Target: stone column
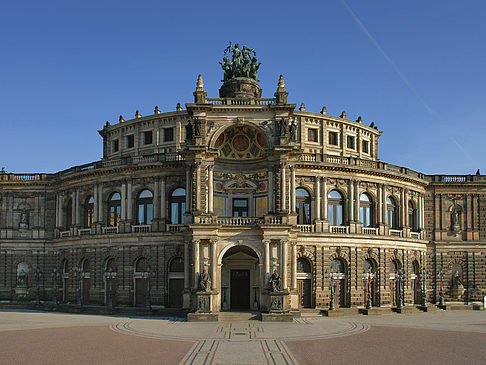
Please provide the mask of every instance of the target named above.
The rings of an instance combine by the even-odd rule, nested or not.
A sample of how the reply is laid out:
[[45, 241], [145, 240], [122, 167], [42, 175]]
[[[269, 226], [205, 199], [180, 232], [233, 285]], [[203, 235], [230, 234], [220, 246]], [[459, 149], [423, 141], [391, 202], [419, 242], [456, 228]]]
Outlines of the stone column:
[[349, 222], [353, 222], [354, 220], [354, 197], [353, 180], [350, 180], [348, 186], [348, 190], [349, 202], [348, 207], [349, 205], [349, 215], [348, 220]]
[[99, 202], [98, 195], [98, 188], [96, 184], [95, 183], [93, 190], [93, 201], [94, 199], [93, 206], [93, 223], [97, 223], [99, 219], [98, 216], [98, 206]]
[[216, 279], [217, 273], [217, 241], [215, 240], [210, 241], [211, 247], [211, 289], [216, 291], [217, 287]]
[[191, 183], [191, 167], [190, 165], [186, 165], [186, 213], [189, 213], [191, 210], [191, 197], [192, 193], [191, 188], [192, 184]]
[[264, 272], [265, 276], [264, 281], [265, 283], [267, 281], [270, 275], [270, 240], [266, 239], [267, 240], [263, 240], [264, 246]]
[[190, 262], [189, 253], [189, 242], [186, 241], [184, 244], [184, 287], [185, 291], [189, 291], [190, 287], [190, 267], [189, 260]]
[[296, 213], [296, 195], [295, 176], [295, 166], [291, 166], [290, 169], [291, 174], [290, 185], [291, 206], [291, 213]]
[[421, 213], [422, 211], [421, 218], [421, 229], [424, 229], [425, 227], [425, 202], [424, 200], [425, 198], [423, 194], [421, 194]]
[[154, 179], [153, 200], [153, 219], [157, 221], [160, 217], [160, 189], [159, 185], [160, 185], [159, 181], [159, 177], [155, 177]]
[[281, 243], [281, 258], [282, 278], [282, 290], [286, 290], [288, 287], [287, 281], [288, 271], [287, 265], [288, 259], [288, 241], [284, 240]]
[[383, 223], [382, 212], [382, 206], [383, 202], [382, 195], [382, 184], [378, 183], [377, 193], [376, 212], [377, 212], [376, 216], [377, 224], [378, 226], [382, 224]]
[[103, 203], [103, 186], [102, 184], [98, 184], [98, 221], [102, 226], [103, 224], [103, 208], [104, 210]]
[[193, 283], [195, 291], [196, 290], [198, 289], [198, 281], [200, 270], [200, 262], [199, 257], [200, 259], [199, 245], [200, 241], [198, 240], [193, 240], [193, 244], [194, 262]]
[[195, 207], [196, 211], [200, 211], [201, 203], [201, 198], [200, 193], [201, 189], [200, 185], [201, 179], [201, 162], [196, 162], [195, 166], [196, 168], [196, 193], [195, 191], [196, 197], [196, 205]]
[[133, 217], [133, 207], [132, 188], [132, 182], [130, 181], [128, 181], [127, 186], [127, 220], [132, 221]]
[[164, 175], [160, 180], [159, 188], [160, 190], [160, 211], [159, 215], [160, 219], [166, 219], [166, 199], [167, 201], [166, 194], [166, 178]]
[[382, 196], [382, 215], [383, 223], [387, 223], [386, 218], [387, 207], [386, 204], [386, 185], [384, 184], [383, 183], [381, 192]]
[[271, 168], [272, 167], [269, 167], [268, 174], [268, 203], [267, 201], [268, 207], [268, 212], [272, 212], [274, 211], [273, 204], [273, 172]]
[[75, 221], [75, 225], [79, 227], [81, 226], [81, 213], [80, 194], [80, 190], [78, 187], [76, 190], [76, 200]]
[[321, 198], [320, 179], [322, 179], [318, 176], [316, 176], [315, 181], [315, 219], [317, 220], [321, 220]]
[[355, 212], [354, 221], [359, 223], [360, 219], [359, 205], [360, 203], [359, 185], [358, 181], [354, 181], [354, 201], [355, 199], [354, 206], [354, 214]]
[[207, 202], [208, 200], [208, 205], [207, 212], [211, 214], [214, 210], [213, 195], [213, 172], [214, 166], [212, 165], [208, 165], [208, 197]]
[[71, 199], [72, 203], [71, 208], [71, 222], [67, 222], [72, 226], [74, 226], [76, 223], [76, 193], [74, 189], [71, 194]]
[[291, 289], [293, 290], [297, 290], [297, 242], [295, 241], [291, 243], [292, 254], [291, 277]]
[[328, 221], [328, 202], [327, 183], [327, 178], [324, 177], [323, 180], [323, 217], [325, 221]]
[[281, 209], [282, 211], [286, 211], [287, 208], [286, 203], [286, 170], [285, 172], [286, 167], [284, 163], [283, 163], [279, 166], [281, 166]]
[[403, 229], [405, 226], [405, 192], [403, 187], [400, 192], [400, 227]]
[[122, 183], [121, 192], [121, 220], [124, 221], [127, 219], [126, 210], [127, 212], [127, 206], [126, 187], [126, 183], [124, 182]]
[[61, 204], [61, 200], [60, 193], [57, 193], [56, 198], [56, 227], [60, 227], [60, 220], [61, 210], [60, 208]]

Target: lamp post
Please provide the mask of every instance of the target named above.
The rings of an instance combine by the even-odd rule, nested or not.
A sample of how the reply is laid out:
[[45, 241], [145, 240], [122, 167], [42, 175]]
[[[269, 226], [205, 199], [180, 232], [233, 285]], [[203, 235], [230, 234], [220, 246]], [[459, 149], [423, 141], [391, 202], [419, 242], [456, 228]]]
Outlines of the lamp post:
[[368, 286], [367, 295], [366, 308], [367, 310], [372, 309], [372, 297], [371, 295], [372, 281], [374, 281], [375, 274], [373, 273], [371, 268], [370, 268], [368, 273], [365, 274], [365, 277], [367, 281], [367, 288]]
[[331, 270], [331, 272], [329, 272], [330, 282], [330, 299], [329, 310], [335, 310], [334, 299], [334, 274]]
[[39, 267], [36, 267], [36, 268], [34, 272], [34, 278], [36, 282], [36, 306], [38, 306], [41, 304], [40, 301], [40, 281], [42, 277], [42, 273]]
[[59, 305], [58, 300], [57, 283], [60, 276], [60, 274], [58, 273], [56, 268], [54, 268], [52, 273], [53, 285], [53, 303], [56, 307], [57, 306]]
[[421, 305], [422, 307], [426, 307], [426, 282], [427, 274], [426, 269], [424, 264], [422, 268], [421, 283], [422, 294], [421, 297]]
[[104, 274], [106, 281], [109, 282], [108, 289], [108, 298], [107, 305], [110, 309], [114, 309], [113, 302], [113, 291], [112, 282], [116, 277], [117, 273], [113, 271], [112, 267], [108, 267], [110, 268], [106, 270]]
[[398, 282], [398, 298], [397, 309], [402, 309], [403, 307], [403, 282], [405, 278], [405, 271], [401, 267], [397, 270], [396, 275], [396, 279]]
[[440, 299], [439, 304], [440, 306], [444, 306], [444, 297], [443, 284], [443, 280], [445, 276], [445, 274], [442, 268], [441, 268], [438, 274], [438, 276], [440, 280], [440, 288], [439, 297]]
[[81, 291], [82, 272], [81, 272], [80, 268], [76, 267], [73, 270], [73, 277], [74, 279], [77, 283], [76, 295], [77, 299], [77, 306], [81, 308], [83, 305]]

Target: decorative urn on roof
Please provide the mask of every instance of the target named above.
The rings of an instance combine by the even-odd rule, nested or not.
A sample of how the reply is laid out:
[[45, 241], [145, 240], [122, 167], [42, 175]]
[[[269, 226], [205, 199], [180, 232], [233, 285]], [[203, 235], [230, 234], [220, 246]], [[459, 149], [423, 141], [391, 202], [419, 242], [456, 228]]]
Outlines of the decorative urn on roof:
[[239, 98], [248, 99], [261, 98], [262, 91], [258, 83], [258, 70], [261, 64], [258, 61], [254, 49], [243, 46], [241, 49], [238, 43], [233, 46], [231, 40], [229, 45], [225, 50], [223, 60], [220, 64], [224, 72], [224, 77], [223, 84], [219, 91], [220, 98]]

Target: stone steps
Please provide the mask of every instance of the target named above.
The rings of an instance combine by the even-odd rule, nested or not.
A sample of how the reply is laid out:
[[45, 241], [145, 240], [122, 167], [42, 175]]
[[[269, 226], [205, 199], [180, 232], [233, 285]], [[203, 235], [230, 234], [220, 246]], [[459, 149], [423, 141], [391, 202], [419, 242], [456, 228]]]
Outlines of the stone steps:
[[218, 315], [218, 321], [223, 322], [239, 322], [257, 320], [259, 321], [261, 318], [261, 314], [258, 312], [220, 312]]

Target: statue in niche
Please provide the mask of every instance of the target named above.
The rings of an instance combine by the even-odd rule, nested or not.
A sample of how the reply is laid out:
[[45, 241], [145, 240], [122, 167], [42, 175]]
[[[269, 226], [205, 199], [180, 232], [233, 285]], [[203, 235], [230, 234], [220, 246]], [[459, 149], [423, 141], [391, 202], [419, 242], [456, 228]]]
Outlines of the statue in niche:
[[280, 291], [281, 289], [281, 280], [277, 270], [274, 270], [274, 271], [269, 280], [269, 288], [271, 292]]
[[292, 141], [296, 141], [296, 126], [295, 121], [292, 121], [289, 127], [289, 140]]
[[278, 123], [278, 135], [281, 136], [286, 136], [287, 132], [287, 127], [284, 117], [283, 119], [282, 117]]
[[207, 270], [203, 270], [199, 278], [199, 291], [208, 291], [210, 287], [210, 279], [208, 273], [205, 271]]
[[449, 212], [450, 210], [451, 230], [453, 232], [460, 232], [461, 228], [460, 221], [462, 210], [460, 206], [454, 201], [453, 200], [453, 205], [450, 207]]
[[193, 130], [194, 128], [194, 136], [199, 137], [197, 136], [201, 136], [200, 128], [201, 124], [200, 119], [196, 117], [194, 121]]
[[17, 277], [17, 286], [20, 287], [27, 287], [28, 285], [28, 277], [26, 271], [23, 269], [21, 269]]
[[21, 212], [20, 215], [19, 228], [23, 229], [27, 229], [29, 228], [28, 221], [28, 210], [24, 208]]
[[185, 127], [186, 133], [186, 141], [191, 141], [193, 138], [193, 127], [190, 119], [189, 118], [188, 122]]

